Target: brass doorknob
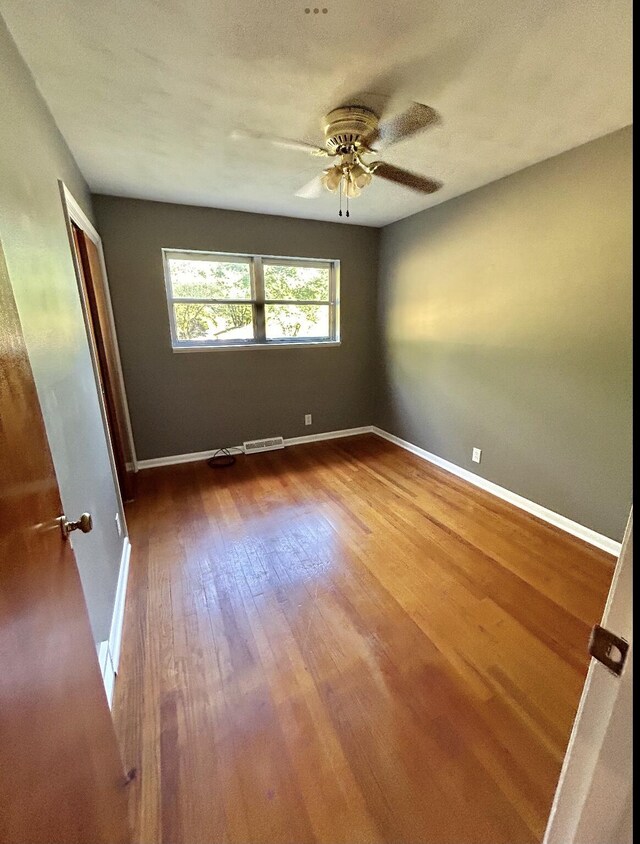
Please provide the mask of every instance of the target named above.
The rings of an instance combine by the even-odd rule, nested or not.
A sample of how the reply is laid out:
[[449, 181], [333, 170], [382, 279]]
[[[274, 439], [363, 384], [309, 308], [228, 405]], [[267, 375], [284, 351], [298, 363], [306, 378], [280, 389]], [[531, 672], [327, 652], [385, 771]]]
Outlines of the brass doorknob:
[[61, 516], [59, 519], [63, 536], [65, 540], [72, 531], [79, 530], [84, 533], [89, 533], [92, 529], [93, 525], [92, 521], [92, 517], [90, 513], [83, 513], [77, 521], [68, 521], [65, 516]]

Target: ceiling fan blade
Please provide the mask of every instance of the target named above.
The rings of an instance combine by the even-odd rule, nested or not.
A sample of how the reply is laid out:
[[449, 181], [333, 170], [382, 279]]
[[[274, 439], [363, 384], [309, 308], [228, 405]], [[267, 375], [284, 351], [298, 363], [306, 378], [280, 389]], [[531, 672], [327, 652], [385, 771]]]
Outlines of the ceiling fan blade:
[[374, 175], [389, 181], [411, 189], [417, 192], [429, 194], [434, 193], [442, 187], [442, 183], [438, 181], [406, 170], [384, 162], [377, 162], [371, 165]]
[[241, 130], [234, 130], [231, 134], [232, 139], [237, 140], [248, 140], [266, 143], [282, 148], [305, 152], [321, 157], [327, 157], [330, 153], [325, 149], [305, 142], [257, 133], [251, 133]]
[[323, 172], [315, 177], [296, 192], [296, 196], [307, 199], [318, 198], [324, 192], [324, 186], [322, 180]]
[[429, 127], [437, 124], [440, 120], [438, 113], [431, 107], [414, 101], [407, 109], [394, 117], [380, 123], [376, 132], [366, 140], [381, 149], [399, 141], [410, 137], [424, 130]]

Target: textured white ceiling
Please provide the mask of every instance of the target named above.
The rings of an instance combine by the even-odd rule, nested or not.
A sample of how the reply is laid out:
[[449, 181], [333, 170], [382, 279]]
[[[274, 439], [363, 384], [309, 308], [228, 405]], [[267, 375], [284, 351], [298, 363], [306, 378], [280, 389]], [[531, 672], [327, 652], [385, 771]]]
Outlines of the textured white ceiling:
[[442, 116], [442, 125], [388, 149], [385, 159], [437, 178], [446, 184], [439, 193], [426, 197], [378, 180], [352, 203], [352, 223], [384, 225], [631, 123], [631, 2], [625, 0], [319, 0], [328, 13], [304, 14], [310, 0], [91, 0], [0, 0], [0, 9], [84, 175], [95, 192], [337, 221], [337, 198], [329, 193], [316, 200], [299, 199], [293, 193], [324, 166], [321, 159], [229, 138], [235, 128], [321, 142], [321, 115], [362, 91], [393, 95], [390, 104], [411, 98], [434, 106]]

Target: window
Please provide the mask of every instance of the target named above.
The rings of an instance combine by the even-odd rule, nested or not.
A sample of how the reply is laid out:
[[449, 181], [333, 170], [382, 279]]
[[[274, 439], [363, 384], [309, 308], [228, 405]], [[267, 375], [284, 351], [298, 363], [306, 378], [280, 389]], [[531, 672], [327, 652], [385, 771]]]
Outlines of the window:
[[173, 350], [183, 350], [307, 344], [335, 344], [339, 342], [338, 306], [338, 261], [285, 258], [267, 256], [163, 250]]

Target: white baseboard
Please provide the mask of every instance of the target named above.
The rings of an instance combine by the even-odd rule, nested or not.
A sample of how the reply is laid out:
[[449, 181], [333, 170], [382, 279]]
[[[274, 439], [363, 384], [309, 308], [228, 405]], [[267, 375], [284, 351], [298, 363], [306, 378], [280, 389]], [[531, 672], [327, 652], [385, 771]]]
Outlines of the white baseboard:
[[106, 640], [96, 645], [100, 670], [102, 676], [109, 708], [111, 708], [112, 704], [115, 681], [115, 673], [113, 668], [109, 651], [109, 642]]
[[[163, 457], [138, 460], [137, 465], [138, 470], [157, 467], [175, 465], [185, 463], [202, 461], [207, 460], [213, 456], [219, 449], [214, 449], [200, 452], [180, 454]], [[244, 452], [240, 445], [233, 447], [227, 447], [228, 451], [233, 454], [240, 454]]]
[[101, 674], [104, 676], [106, 672], [107, 662], [109, 658], [108, 647], [108, 640], [104, 640], [104, 641], [97, 643], [96, 647]]
[[338, 430], [334, 431], [291, 438], [286, 438], [284, 441], [285, 447], [301, 444], [347, 437], [373, 432], [373, 426], [364, 426], [355, 428]]
[[122, 632], [124, 617], [124, 612], [131, 551], [131, 545], [129, 539], [125, 536], [122, 550], [121, 559], [109, 640], [109, 650], [114, 672], [118, 673], [122, 638]]
[[123, 544], [111, 626], [108, 640], [101, 642], [97, 645], [98, 657], [108, 702], [110, 709], [112, 705], [116, 677], [118, 670], [120, 656], [125, 603], [131, 548], [129, 539], [125, 536]]
[[[143, 460], [138, 460], [137, 465], [138, 469], [142, 469], [181, 464], [182, 463], [195, 462], [207, 460], [215, 454], [217, 450], [204, 451]], [[352, 436], [365, 433], [371, 433], [373, 429], [371, 426], [339, 430], [292, 438], [284, 438], [285, 447], [306, 443]], [[231, 454], [243, 454], [244, 452], [241, 446], [226, 448]]]
[[622, 544], [526, 498], [510, 491], [476, 474], [377, 427], [373, 426], [372, 431], [378, 436], [393, 443], [435, 465], [515, 506], [616, 557], [619, 556]]

